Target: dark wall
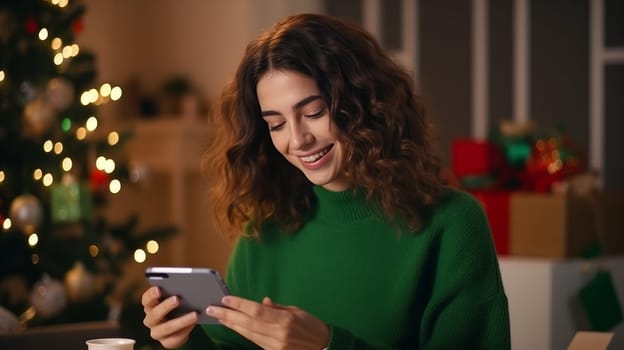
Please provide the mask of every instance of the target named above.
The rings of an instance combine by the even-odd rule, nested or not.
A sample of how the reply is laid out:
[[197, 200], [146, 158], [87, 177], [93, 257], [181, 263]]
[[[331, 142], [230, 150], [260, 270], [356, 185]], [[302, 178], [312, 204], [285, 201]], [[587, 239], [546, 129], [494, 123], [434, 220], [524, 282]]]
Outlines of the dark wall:
[[617, 65], [608, 65], [605, 69], [605, 138], [604, 142], [605, 156], [605, 188], [624, 191], [624, 158], [623, 154], [624, 150], [624, 63]]
[[421, 92], [427, 110], [436, 125], [440, 140], [439, 149], [443, 160], [447, 165], [450, 152], [450, 140], [459, 137], [469, 136], [471, 127], [470, 115], [471, 111], [471, 97], [470, 93], [471, 83], [471, 5], [470, 1], [444, 0], [420, 1], [420, 7], [419, 30], [421, 34], [419, 43], [420, 63], [419, 71]]
[[491, 127], [498, 125], [504, 120], [511, 120], [513, 112], [513, 67], [512, 63], [513, 49], [513, 23], [512, 0], [498, 0], [496, 1], [489, 1], [489, 6], [488, 10], [489, 14], [489, 88], [489, 118]]
[[[529, 0], [530, 40], [530, 93], [530, 117], [541, 131], [550, 132], [561, 127], [584, 155], [589, 155], [589, 105], [590, 83], [589, 0]], [[450, 143], [456, 137], [471, 137], [471, 38], [472, 2], [463, 0], [419, 0], [419, 83], [428, 113], [436, 124], [439, 137], [439, 152], [446, 166], [450, 160]], [[502, 121], [512, 119], [513, 89], [513, 0], [490, 0], [489, 5], [489, 115], [490, 127], [495, 127]], [[604, 162], [605, 190], [624, 190], [624, 158], [619, 154], [624, 147], [624, 70], [624, 64], [610, 65], [605, 68], [605, 117]], [[624, 0], [605, 0], [605, 44], [624, 46]], [[326, 0], [328, 13], [344, 17], [362, 18], [362, 0], [349, 0], [337, 10], [335, 4], [343, 1]]]
[[531, 1], [530, 40], [531, 40], [530, 69], [531, 88], [530, 92], [531, 108], [531, 118], [536, 121], [539, 128], [548, 131], [561, 126], [584, 153], [588, 155], [589, 145], [589, 40], [589, 5], [587, 0], [549, 0], [547, 1]]

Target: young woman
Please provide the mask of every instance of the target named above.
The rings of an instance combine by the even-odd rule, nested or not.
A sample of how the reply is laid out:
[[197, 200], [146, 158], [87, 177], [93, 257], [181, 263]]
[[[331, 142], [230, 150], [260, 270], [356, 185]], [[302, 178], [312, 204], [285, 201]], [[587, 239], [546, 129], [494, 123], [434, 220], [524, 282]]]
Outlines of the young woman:
[[306, 14], [286, 18], [249, 44], [233, 81], [224, 90], [221, 109], [215, 124], [219, 127], [208, 164], [220, 175], [214, 198], [224, 227], [240, 235], [230, 261], [226, 279], [232, 294], [222, 301], [228, 308], [210, 306], [205, 313], [218, 319], [223, 326], [196, 326], [197, 316], [194, 312], [172, 320], [165, 316], [180, 303], [178, 296], [159, 301], [159, 288], [150, 288], [144, 293], [145, 325], [151, 329], [151, 336], [167, 347], [231, 349], [249, 348], [284, 349], [503, 349], [510, 348], [508, 308], [487, 221], [479, 204], [467, 194], [446, 187], [441, 178], [438, 158], [433, 154], [430, 127], [413, 87], [411, 77], [388, 57], [370, 35], [358, 27], [321, 15]]

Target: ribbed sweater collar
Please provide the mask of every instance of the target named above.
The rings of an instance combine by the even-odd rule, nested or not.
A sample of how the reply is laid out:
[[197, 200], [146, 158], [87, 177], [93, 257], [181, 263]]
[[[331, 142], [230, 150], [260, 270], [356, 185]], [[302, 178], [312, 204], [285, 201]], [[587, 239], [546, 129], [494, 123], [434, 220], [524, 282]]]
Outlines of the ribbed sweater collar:
[[375, 215], [375, 211], [374, 206], [370, 205], [366, 200], [363, 192], [358, 190], [354, 191], [351, 189], [339, 192], [330, 191], [320, 186], [314, 186], [313, 189], [317, 199], [317, 205], [316, 218], [329, 221], [354, 221], [370, 217]]

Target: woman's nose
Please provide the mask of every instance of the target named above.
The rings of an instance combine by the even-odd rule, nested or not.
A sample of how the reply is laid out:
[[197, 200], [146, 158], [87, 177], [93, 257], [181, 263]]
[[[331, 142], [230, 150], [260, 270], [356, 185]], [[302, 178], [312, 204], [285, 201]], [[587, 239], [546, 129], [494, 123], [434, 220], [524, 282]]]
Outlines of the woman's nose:
[[313, 135], [308, 129], [301, 125], [292, 125], [291, 129], [290, 136], [291, 147], [294, 149], [298, 149], [305, 148], [305, 146], [311, 144], [314, 139]]

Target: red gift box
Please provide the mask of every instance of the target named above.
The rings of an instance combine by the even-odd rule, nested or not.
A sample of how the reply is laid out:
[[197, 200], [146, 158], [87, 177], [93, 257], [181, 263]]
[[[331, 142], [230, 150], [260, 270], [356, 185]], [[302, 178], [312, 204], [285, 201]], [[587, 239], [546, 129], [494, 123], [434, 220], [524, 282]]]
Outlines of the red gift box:
[[492, 234], [496, 251], [498, 255], [508, 255], [510, 252], [510, 198], [511, 192], [505, 191], [495, 191], [491, 192], [480, 192], [472, 193], [475, 197], [482, 205], [486, 213]]
[[496, 145], [489, 141], [485, 140], [463, 139], [456, 139], [452, 141], [451, 154], [452, 170], [456, 177], [461, 178], [465, 176], [483, 175], [487, 175], [501, 168], [504, 164], [504, 158]]

